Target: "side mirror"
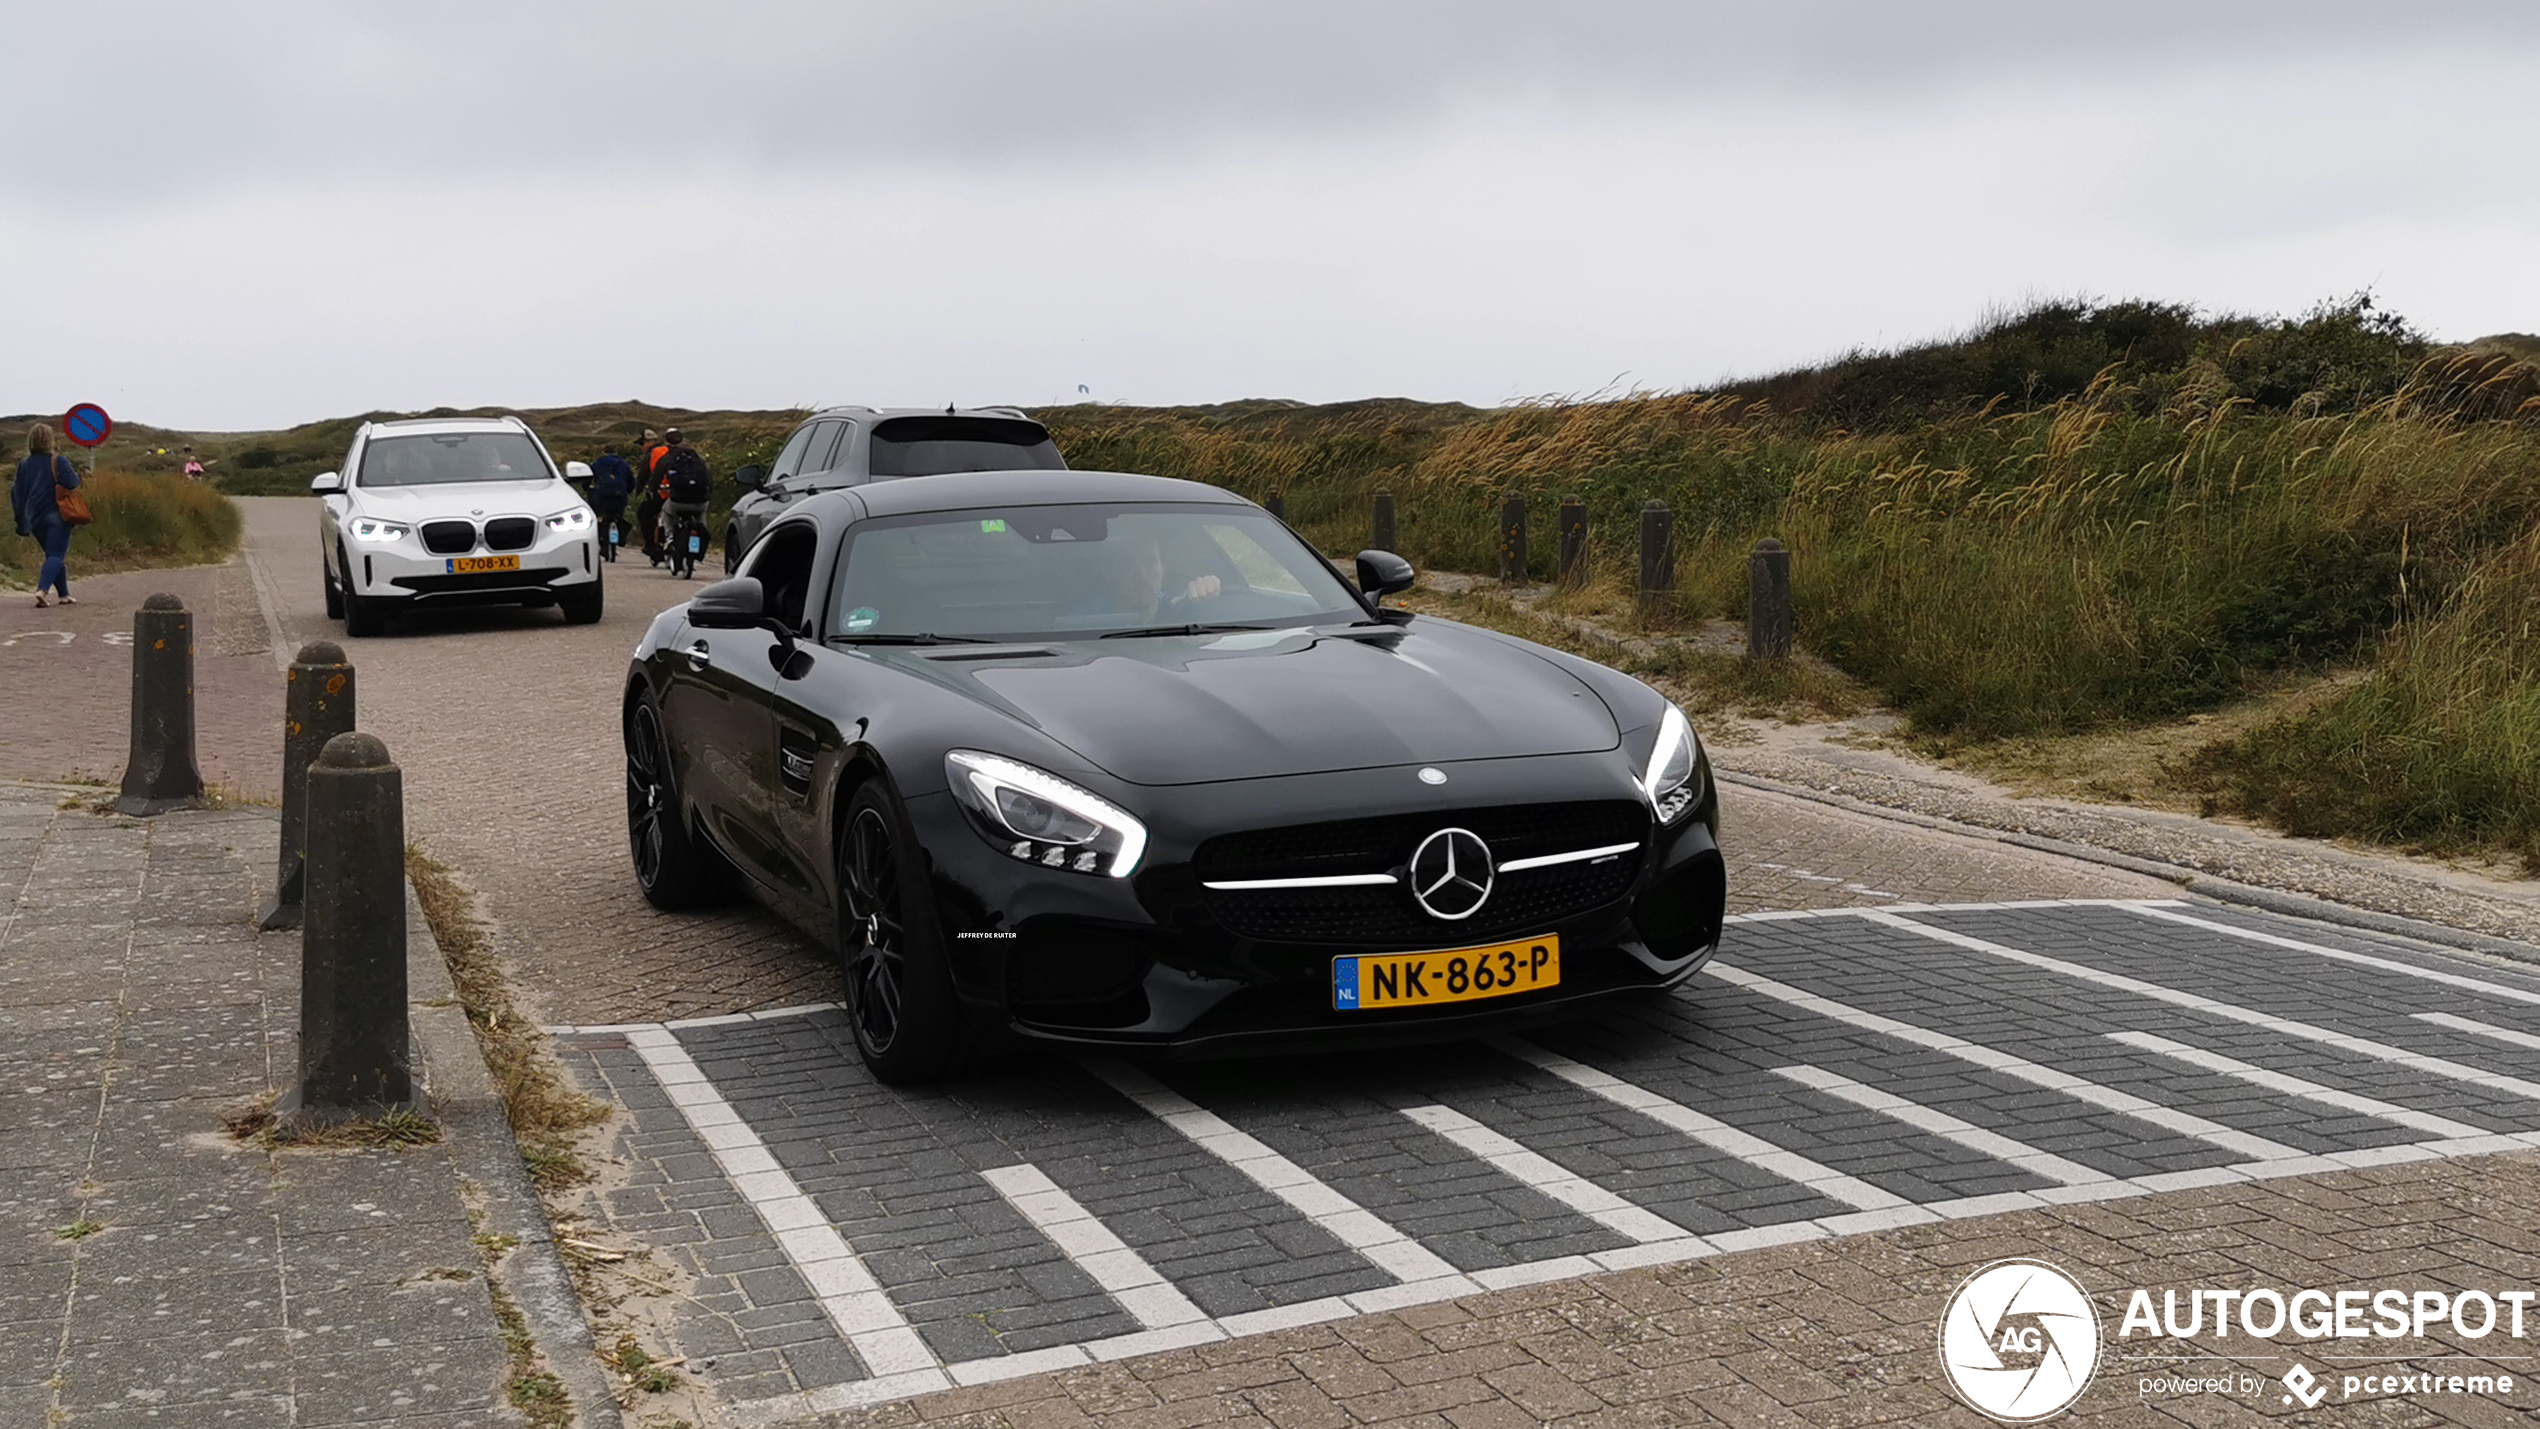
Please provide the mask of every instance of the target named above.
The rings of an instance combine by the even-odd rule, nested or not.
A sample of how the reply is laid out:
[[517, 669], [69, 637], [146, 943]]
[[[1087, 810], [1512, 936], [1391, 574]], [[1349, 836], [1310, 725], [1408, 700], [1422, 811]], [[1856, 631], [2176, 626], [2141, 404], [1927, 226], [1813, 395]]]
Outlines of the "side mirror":
[[686, 618], [691, 625], [705, 629], [750, 629], [758, 626], [764, 614], [764, 589], [758, 578], [745, 576], [728, 579], [706, 586], [689, 601]]
[[1371, 549], [1360, 552], [1356, 558], [1357, 582], [1361, 590], [1372, 599], [1407, 589], [1414, 583], [1415, 573], [1411, 564], [1399, 555], [1388, 551]]
[[315, 476], [310, 483], [310, 489], [313, 493], [324, 494], [341, 492], [345, 487], [341, 473], [329, 471]]
[[769, 469], [765, 465], [753, 464], [740, 467], [733, 474], [734, 481], [743, 490], [758, 490], [763, 486]]
[[564, 477], [568, 482], [587, 481], [592, 480], [593, 474], [591, 466], [584, 462], [576, 460], [567, 462], [564, 467]]

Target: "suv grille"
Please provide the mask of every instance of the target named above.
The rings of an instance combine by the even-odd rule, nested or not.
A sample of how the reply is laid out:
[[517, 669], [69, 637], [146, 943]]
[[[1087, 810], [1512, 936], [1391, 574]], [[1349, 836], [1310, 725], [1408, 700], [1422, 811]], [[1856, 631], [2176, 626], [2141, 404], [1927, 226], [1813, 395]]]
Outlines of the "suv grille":
[[473, 523], [462, 520], [442, 520], [423, 523], [419, 531], [426, 551], [438, 555], [463, 555], [475, 547], [477, 533]]
[[527, 549], [534, 543], [537, 524], [533, 519], [522, 517], [506, 517], [493, 519], [484, 524], [484, 538], [487, 549], [495, 551], [514, 551]]
[[[1498, 874], [1488, 902], [1470, 919], [1451, 922], [1427, 915], [1401, 885], [1254, 889], [1202, 889], [1210, 915], [1238, 937], [1283, 942], [1446, 945], [1535, 931], [1615, 901], [1630, 891], [1643, 861], [1637, 851], [1605, 862], [1565, 864]], [[1392, 871], [1404, 865], [1420, 840], [1442, 827], [1471, 829], [1490, 846], [1495, 864], [1598, 846], [1647, 843], [1650, 815], [1645, 806], [1628, 800], [1431, 812], [1307, 825], [1221, 836], [1201, 845], [1192, 866], [1202, 882]]]

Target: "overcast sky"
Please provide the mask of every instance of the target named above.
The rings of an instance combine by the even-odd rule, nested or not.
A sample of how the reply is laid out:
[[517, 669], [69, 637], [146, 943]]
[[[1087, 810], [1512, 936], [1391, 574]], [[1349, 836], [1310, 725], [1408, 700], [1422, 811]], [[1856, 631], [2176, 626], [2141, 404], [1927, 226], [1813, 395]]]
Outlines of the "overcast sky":
[[257, 429], [376, 408], [639, 399], [689, 407], [1076, 400], [1146, 403], [1397, 395], [1492, 404], [1532, 395], [1683, 386], [1941, 334], [2036, 295], [2152, 296], [2221, 310], [2289, 311], [2364, 288], [2440, 338], [2540, 328], [2540, 5], [2521, 3], [1681, 3], [1324, 0], [1035, 3], [76, 4], [15, 9], [0, 133], [14, 199], [0, 204], [0, 271], [8, 275], [0, 412], [51, 411], [97, 399], [121, 417], [194, 429]]

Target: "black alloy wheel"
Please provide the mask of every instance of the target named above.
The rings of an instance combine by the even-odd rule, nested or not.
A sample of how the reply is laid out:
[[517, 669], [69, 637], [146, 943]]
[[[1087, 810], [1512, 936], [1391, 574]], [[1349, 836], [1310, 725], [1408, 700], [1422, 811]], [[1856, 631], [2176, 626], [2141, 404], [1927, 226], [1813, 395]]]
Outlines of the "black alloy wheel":
[[720, 854], [689, 828], [676, 790], [667, 742], [658, 715], [649, 699], [636, 706], [626, 730], [626, 800], [630, 849], [640, 890], [654, 907], [673, 912], [719, 901], [731, 892], [732, 872]]
[[945, 1076], [966, 1059], [941, 933], [896, 798], [876, 779], [860, 787], [852, 798], [839, 842], [840, 933], [844, 1000], [860, 1055], [876, 1078], [887, 1083], [911, 1083]]

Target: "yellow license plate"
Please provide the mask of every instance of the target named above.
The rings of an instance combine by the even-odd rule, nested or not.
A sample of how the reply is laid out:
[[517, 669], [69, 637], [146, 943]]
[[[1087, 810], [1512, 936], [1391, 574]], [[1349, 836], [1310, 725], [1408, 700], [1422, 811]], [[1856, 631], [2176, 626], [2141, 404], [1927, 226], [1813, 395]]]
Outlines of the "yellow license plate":
[[520, 567], [518, 556], [496, 556], [494, 557], [454, 558], [447, 560], [447, 574], [467, 574], [517, 571]]
[[1558, 937], [1550, 934], [1540, 938], [1452, 950], [1334, 958], [1333, 963], [1333, 1005], [1338, 1011], [1450, 1003], [1514, 994], [1558, 985], [1560, 977]]

